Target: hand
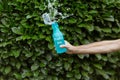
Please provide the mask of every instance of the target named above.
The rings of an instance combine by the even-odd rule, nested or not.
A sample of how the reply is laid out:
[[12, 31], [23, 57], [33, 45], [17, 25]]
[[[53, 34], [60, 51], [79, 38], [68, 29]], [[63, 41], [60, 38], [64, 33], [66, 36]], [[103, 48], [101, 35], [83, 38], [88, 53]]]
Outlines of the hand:
[[65, 45], [60, 45], [61, 48], [66, 48], [67, 50], [67, 52], [65, 53], [72, 54], [74, 53], [75, 46], [71, 45], [69, 42], [65, 41]]

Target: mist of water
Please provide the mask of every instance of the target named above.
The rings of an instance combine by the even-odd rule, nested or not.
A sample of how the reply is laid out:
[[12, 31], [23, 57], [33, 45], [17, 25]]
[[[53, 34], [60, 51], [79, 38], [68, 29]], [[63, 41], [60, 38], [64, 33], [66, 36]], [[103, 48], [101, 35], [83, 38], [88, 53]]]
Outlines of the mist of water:
[[[52, 22], [60, 20], [60, 19], [64, 19], [66, 18], [73, 15], [73, 14], [70, 14], [68, 15], [68, 14], [65, 14], [63, 15], [63, 13], [62, 12], [58, 12], [57, 8], [59, 6], [58, 4], [57, 6], [55, 5], [57, 0], [54, 0], [52, 2], [50, 0], [47, 0], [48, 3], [47, 5], [45, 5], [48, 9], [49, 12], [46, 13], [44, 13], [44, 15], [45, 17], [43, 17], [44, 19], [45, 24], [51, 24]], [[55, 16], [60, 16], [59, 18]], [[59, 19], [59, 18], [61, 18]], [[46, 19], [45, 19], [46, 18]]]

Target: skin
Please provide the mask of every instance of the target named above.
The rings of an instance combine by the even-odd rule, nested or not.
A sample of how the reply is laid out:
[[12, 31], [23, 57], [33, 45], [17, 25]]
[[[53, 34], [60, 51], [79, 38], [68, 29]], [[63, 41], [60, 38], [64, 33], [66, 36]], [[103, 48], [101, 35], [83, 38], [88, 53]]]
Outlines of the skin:
[[59, 47], [63, 48], [67, 48], [67, 52], [65, 53], [72, 54], [101, 54], [113, 52], [118, 51], [120, 50], [120, 39], [116, 39], [118, 40], [109, 40], [97, 42], [92, 43], [84, 45], [76, 46], [71, 45], [69, 42], [65, 41], [65, 45], [62, 45]]

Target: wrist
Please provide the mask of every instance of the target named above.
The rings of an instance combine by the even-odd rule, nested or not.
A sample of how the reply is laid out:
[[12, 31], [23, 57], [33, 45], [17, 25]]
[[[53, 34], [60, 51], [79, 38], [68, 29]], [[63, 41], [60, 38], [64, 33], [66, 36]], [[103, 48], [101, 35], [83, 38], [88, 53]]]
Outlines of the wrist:
[[73, 46], [71, 53], [72, 51], [72, 55], [73, 54], [77, 53], [77, 46]]

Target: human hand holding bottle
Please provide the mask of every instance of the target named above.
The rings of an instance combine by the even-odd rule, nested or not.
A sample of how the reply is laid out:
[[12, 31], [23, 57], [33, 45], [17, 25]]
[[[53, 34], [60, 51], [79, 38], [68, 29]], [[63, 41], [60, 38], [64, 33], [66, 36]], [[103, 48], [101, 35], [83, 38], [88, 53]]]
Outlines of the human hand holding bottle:
[[60, 45], [61, 48], [66, 48], [67, 50], [67, 52], [65, 53], [69, 54], [73, 54], [75, 49], [75, 46], [71, 45], [68, 41], [65, 40], [65, 45]]

